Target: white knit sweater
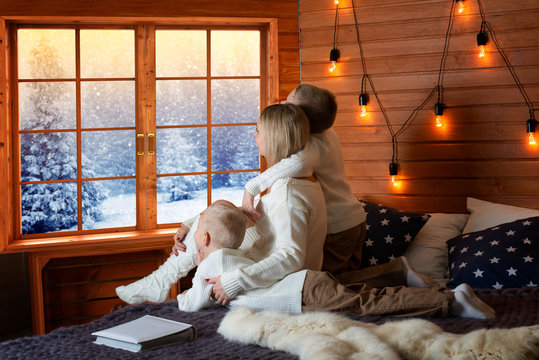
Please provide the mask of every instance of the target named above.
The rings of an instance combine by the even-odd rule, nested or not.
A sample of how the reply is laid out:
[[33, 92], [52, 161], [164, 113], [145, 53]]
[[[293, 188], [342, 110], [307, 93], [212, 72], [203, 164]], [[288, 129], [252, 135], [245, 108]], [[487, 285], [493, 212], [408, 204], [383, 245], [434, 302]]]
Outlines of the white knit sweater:
[[279, 162], [249, 181], [244, 187], [251, 195], [256, 195], [272, 185], [278, 178], [293, 177], [302, 177], [311, 176], [314, 170], [316, 177], [319, 181], [324, 194], [327, 210], [327, 234], [334, 234], [347, 230], [360, 224], [367, 219], [363, 208], [353, 194], [349, 185], [345, 180], [344, 163], [340, 145], [335, 131], [331, 128], [321, 133], [312, 134], [309, 144], [301, 151]]
[[[192, 280], [192, 288], [177, 296], [179, 310], [185, 311], [197, 311], [204, 308], [216, 305], [216, 301], [211, 298], [211, 290], [213, 285], [204, 280], [216, 277], [225, 271], [233, 271], [241, 267], [252, 265], [254, 261], [246, 257], [242, 250], [228, 249], [220, 249], [211, 253], [199, 266]], [[242, 291], [230, 303], [231, 308], [245, 306], [257, 310], [277, 310], [295, 314], [301, 313], [302, 290], [306, 271], [300, 271], [292, 274], [272, 286], [248, 291]]]
[[250, 250], [247, 256], [257, 263], [232, 271], [224, 272], [221, 276], [221, 283], [225, 291], [230, 298], [234, 298], [241, 290], [248, 290], [272, 285], [289, 274], [302, 269], [320, 270], [322, 265], [323, 249], [327, 227], [324, 197], [319, 183], [310, 181], [291, 178], [284, 178], [276, 180], [269, 192], [261, 198], [257, 205], [257, 210], [265, 216], [255, 225], [260, 238], [248, 244], [242, 244], [242, 248]]

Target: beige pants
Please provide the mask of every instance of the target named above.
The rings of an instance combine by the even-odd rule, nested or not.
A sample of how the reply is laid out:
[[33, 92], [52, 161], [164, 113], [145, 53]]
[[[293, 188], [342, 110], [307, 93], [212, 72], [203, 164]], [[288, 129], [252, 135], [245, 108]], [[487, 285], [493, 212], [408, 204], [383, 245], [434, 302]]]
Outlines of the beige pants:
[[350, 311], [364, 315], [387, 314], [411, 316], [418, 316], [437, 315], [448, 316], [450, 304], [453, 300], [453, 293], [440, 287], [422, 288], [406, 287], [402, 286], [378, 288], [362, 283], [343, 285], [333, 276], [326, 272], [308, 270], [303, 288], [302, 299], [302, 311]]

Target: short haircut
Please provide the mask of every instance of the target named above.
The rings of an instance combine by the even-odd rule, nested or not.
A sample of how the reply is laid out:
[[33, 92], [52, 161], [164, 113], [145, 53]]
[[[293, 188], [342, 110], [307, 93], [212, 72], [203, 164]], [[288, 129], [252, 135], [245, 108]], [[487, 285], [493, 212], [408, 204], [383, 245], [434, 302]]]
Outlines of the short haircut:
[[299, 106], [291, 104], [277, 104], [266, 107], [262, 112], [260, 116], [260, 123], [263, 130], [266, 146], [266, 159], [270, 166], [275, 164], [281, 160], [303, 149], [308, 141], [310, 129], [309, 128], [309, 122], [305, 114]]
[[243, 212], [233, 204], [225, 200], [218, 200], [205, 209], [201, 216], [204, 216], [204, 222], [205, 230], [210, 234], [212, 241], [214, 241], [222, 248], [228, 248], [237, 249], [242, 243], [246, 229], [246, 222]]
[[332, 127], [336, 117], [337, 111], [337, 103], [335, 95], [331, 91], [308, 84], [302, 84], [295, 88], [294, 97], [294, 104], [300, 106], [305, 113], [310, 123], [310, 129], [311, 133], [320, 133]]

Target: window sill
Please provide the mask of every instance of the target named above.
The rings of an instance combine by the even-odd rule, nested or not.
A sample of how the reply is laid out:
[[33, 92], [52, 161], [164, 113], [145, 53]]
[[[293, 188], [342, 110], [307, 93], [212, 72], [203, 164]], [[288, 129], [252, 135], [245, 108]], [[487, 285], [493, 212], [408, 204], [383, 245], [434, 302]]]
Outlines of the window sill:
[[173, 242], [173, 236], [178, 228], [164, 228], [155, 230], [122, 232], [95, 234], [65, 236], [17, 240], [9, 243], [3, 253], [17, 253], [21, 252], [66, 254], [70, 253], [75, 254], [86, 253], [90, 254], [114, 252], [129, 252], [172, 248]]

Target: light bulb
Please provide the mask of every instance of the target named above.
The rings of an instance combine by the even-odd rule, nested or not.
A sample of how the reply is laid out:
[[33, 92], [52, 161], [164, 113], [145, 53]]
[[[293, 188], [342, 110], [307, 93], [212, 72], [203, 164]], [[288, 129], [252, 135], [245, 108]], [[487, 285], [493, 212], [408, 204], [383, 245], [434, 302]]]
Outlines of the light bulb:
[[340, 50], [334, 47], [331, 51], [330, 54], [329, 60], [331, 63], [331, 65], [329, 71], [332, 72], [336, 69], [336, 63], [340, 57]]
[[368, 95], [366, 93], [362, 92], [361, 92], [359, 96], [360, 114], [361, 117], [365, 117], [367, 114]]
[[485, 47], [484, 45], [480, 45], [479, 48], [479, 52], [478, 57], [481, 58], [485, 57]]
[[480, 31], [477, 35], [477, 44], [479, 47], [479, 55], [478, 53], [479, 58], [481, 58], [485, 57], [485, 54], [486, 46], [488, 42], [488, 35], [483, 30], [483, 24]]
[[365, 117], [367, 115], [367, 111], [366, 106], [361, 106], [361, 111], [360, 115], [361, 117]]
[[435, 104], [435, 117], [436, 115], [435, 121], [436, 127], [440, 127], [439, 128], [443, 127], [443, 113], [444, 105], [441, 103], [439, 102]]
[[533, 132], [530, 132], [528, 136], [528, 143], [531, 145], [535, 145], [536, 143], [535, 139], [534, 134]]
[[436, 127], [443, 127], [443, 125], [442, 116], [436, 116], [435, 121]]
[[398, 187], [400, 183], [398, 180], [396, 175], [392, 176], [391, 175], [391, 180], [394, 187]]
[[460, 0], [462, 1], [458, 1], [458, 5], [457, 10], [459, 14], [462, 14], [465, 10], [465, 8], [464, 1]]
[[339, 0], [334, 0], [334, 2], [337, 6], [339, 4]]

